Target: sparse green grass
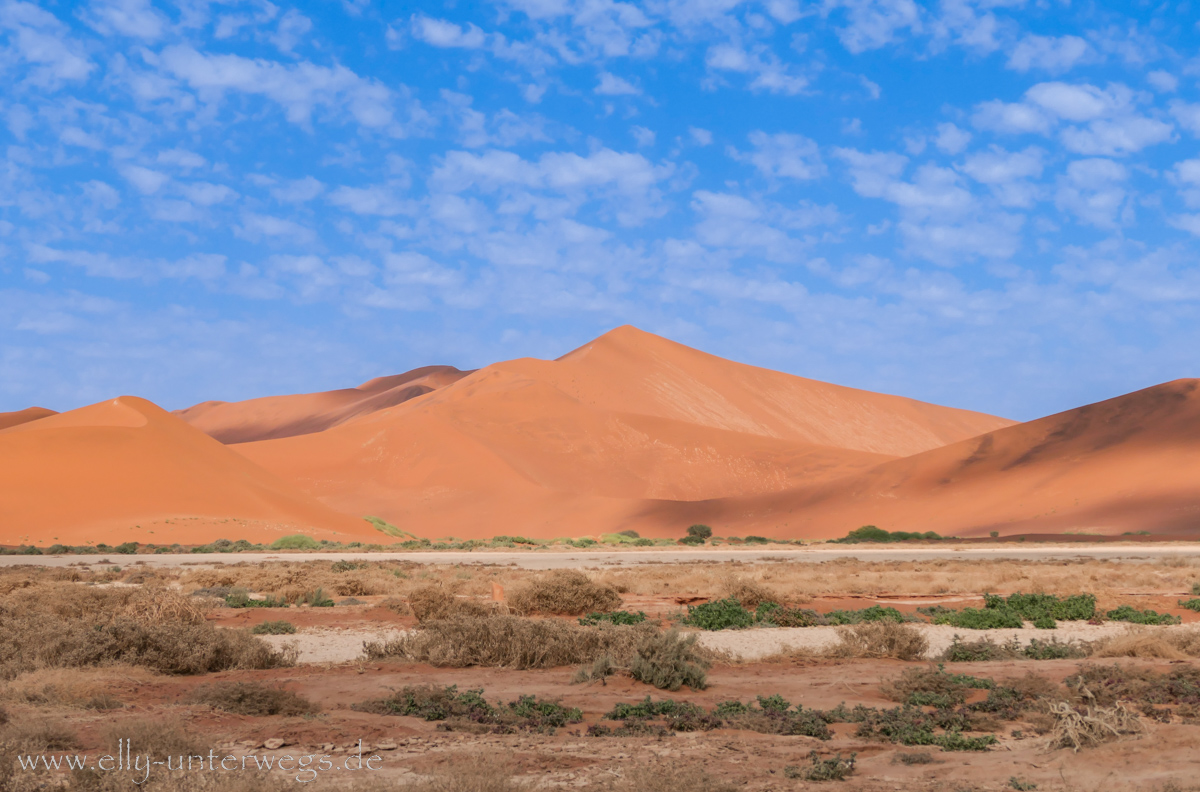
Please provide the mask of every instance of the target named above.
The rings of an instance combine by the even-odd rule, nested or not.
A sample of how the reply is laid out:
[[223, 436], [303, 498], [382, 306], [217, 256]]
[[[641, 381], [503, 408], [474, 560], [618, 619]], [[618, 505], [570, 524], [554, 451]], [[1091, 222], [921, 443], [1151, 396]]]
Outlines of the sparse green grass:
[[295, 634], [297, 630], [294, 624], [285, 620], [274, 620], [272, 621], [266, 621], [254, 626], [251, 630], [252, 634], [259, 635], [270, 635]]
[[493, 727], [495, 733], [509, 733], [520, 731], [551, 734], [563, 726], [581, 722], [583, 713], [577, 708], [567, 708], [557, 702], [544, 700], [532, 695], [522, 695], [507, 704], [490, 704], [484, 697], [482, 688], [459, 692], [455, 685], [442, 688], [432, 686], [418, 687], [408, 686], [386, 698], [364, 702], [351, 706], [355, 710], [377, 714], [419, 717], [427, 721], [450, 721], [452, 726], [473, 724]]
[[1112, 621], [1120, 621], [1145, 625], [1169, 625], [1181, 623], [1181, 618], [1170, 614], [1161, 614], [1152, 610], [1139, 610], [1127, 605], [1122, 605], [1117, 608], [1109, 611], [1105, 614], [1106, 618]]

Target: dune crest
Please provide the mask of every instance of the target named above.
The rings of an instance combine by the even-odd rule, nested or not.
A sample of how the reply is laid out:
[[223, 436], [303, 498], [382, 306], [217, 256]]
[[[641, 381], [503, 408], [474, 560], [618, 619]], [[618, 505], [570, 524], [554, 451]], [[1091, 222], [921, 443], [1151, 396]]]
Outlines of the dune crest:
[[161, 544], [206, 542], [221, 537], [267, 542], [291, 533], [306, 533], [318, 538], [376, 540], [380, 536], [365, 521], [331, 510], [145, 399], [126, 396], [14, 426], [0, 433], [0, 544], [69, 544], [137, 542]]
[[0, 431], [15, 426], [40, 419], [57, 414], [55, 411], [35, 406], [27, 408], [23, 410], [11, 412], [0, 412]]
[[362, 415], [391, 407], [453, 383], [470, 373], [448, 366], [427, 366], [401, 374], [373, 379], [356, 387], [317, 393], [265, 397], [239, 402], [208, 401], [176, 412], [183, 420], [224, 443], [232, 444], [287, 437], [322, 431]]

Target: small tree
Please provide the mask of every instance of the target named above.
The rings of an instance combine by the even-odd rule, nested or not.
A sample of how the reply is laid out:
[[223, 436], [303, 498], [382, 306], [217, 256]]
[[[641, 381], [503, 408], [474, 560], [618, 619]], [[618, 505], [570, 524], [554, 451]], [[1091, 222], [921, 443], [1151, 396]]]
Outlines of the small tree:
[[999, 532], [994, 530], [989, 533], [990, 538], [998, 538], [999, 536]]
[[687, 535], [690, 537], [694, 537], [703, 540], [709, 539], [713, 533], [712, 528], [703, 524], [693, 524], [687, 530]]

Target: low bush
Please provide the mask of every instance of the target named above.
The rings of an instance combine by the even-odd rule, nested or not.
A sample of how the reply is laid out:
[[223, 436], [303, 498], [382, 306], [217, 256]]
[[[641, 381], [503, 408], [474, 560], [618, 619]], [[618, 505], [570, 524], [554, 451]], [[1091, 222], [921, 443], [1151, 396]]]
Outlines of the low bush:
[[755, 614], [755, 622], [763, 626], [790, 627], [806, 627], [823, 625], [828, 623], [822, 615], [813, 610], [791, 608], [772, 602], [763, 602], [758, 605]]
[[1179, 600], [1177, 604], [1188, 610], [1200, 612], [1200, 598], [1194, 598], [1186, 600]]
[[987, 609], [965, 608], [961, 610], [952, 610], [940, 608], [925, 609], [933, 624], [943, 624], [965, 629], [986, 629], [1019, 628], [1024, 627], [1024, 619], [1017, 612], [1007, 609]]
[[266, 621], [254, 626], [251, 630], [251, 633], [257, 635], [271, 635], [294, 634], [298, 632], [294, 624], [285, 620], [274, 620], [272, 621]]
[[810, 764], [804, 767], [788, 766], [783, 769], [785, 778], [821, 782], [819, 781], [843, 780], [854, 772], [856, 761], [856, 754], [852, 752], [848, 759], [843, 759], [840, 753], [831, 758], [821, 758], [816, 751], [811, 751], [809, 756]]
[[915, 617], [907, 616], [894, 608], [876, 605], [864, 609], [854, 610], [835, 610], [824, 615], [825, 622], [832, 625], [845, 625], [886, 621], [899, 623], [907, 621], [914, 621]]
[[[967, 738], [961, 733], [970, 726], [968, 715], [943, 710], [932, 714], [907, 704], [898, 708], [883, 710], [861, 707], [857, 707], [850, 713], [851, 719], [860, 722], [855, 735], [866, 739], [878, 739], [906, 745], [923, 745], [938, 746], [947, 751], [972, 751], [985, 750], [997, 741], [993, 734]], [[938, 728], [945, 730], [938, 734]]]
[[1061, 642], [1056, 639], [1045, 640], [1034, 638], [1025, 646], [1015, 637], [1002, 644], [997, 644], [990, 637], [964, 643], [960, 636], [955, 635], [950, 646], [937, 658], [945, 662], [981, 662], [1011, 659], [1048, 660], [1061, 659], [1077, 659], [1089, 656], [1091, 652], [1090, 646], [1075, 641]]
[[698, 536], [689, 536], [681, 537], [678, 541], [679, 544], [688, 545], [701, 545], [705, 544], [705, 539]]
[[692, 703], [669, 700], [653, 701], [648, 695], [643, 701], [632, 704], [619, 703], [603, 718], [623, 721], [625, 727], [637, 731], [651, 720], [660, 721], [654, 725], [668, 731], [706, 731], [719, 728], [741, 729], [771, 734], [808, 736], [823, 740], [832, 739], [828, 724], [820, 712], [806, 709], [799, 705], [794, 708], [779, 695], [766, 697], [759, 696], [756, 702], [727, 701], [719, 704], [710, 711]]
[[457, 597], [439, 585], [427, 585], [413, 590], [409, 595], [408, 601], [412, 611], [419, 623], [460, 617], [483, 618], [494, 612], [493, 608], [484, 603], [474, 599]]
[[604, 622], [619, 625], [631, 625], [643, 623], [647, 618], [646, 614], [640, 611], [635, 613], [624, 611], [611, 611], [609, 612], [594, 612], [578, 619], [578, 624], [586, 626], [594, 626]]
[[685, 685], [694, 690], [703, 690], [706, 686], [706, 675], [711, 663], [697, 648], [695, 635], [683, 636], [673, 629], [659, 634], [646, 637], [638, 646], [630, 666], [630, 675], [636, 680], [660, 689], [676, 691]]
[[883, 684], [879, 690], [886, 698], [901, 703], [939, 708], [953, 708], [963, 704], [970, 689], [992, 689], [996, 687], [993, 680], [958, 674], [948, 674], [942, 664], [925, 668], [907, 668], [897, 677]]
[[705, 603], [695, 606], [688, 606], [686, 615], [680, 622], [685, 625], [697, 627], [704, 630], [738, 629], [752, 626], [755, 622], [755, 614], [745, 609], [737, 599], [729, 598]]
[[507, 599], [509, 606], [519, 613], [525, 615], [534, 614], [581, 615], [585, 613], [615, 611], [621, 604], [620, 594], [613, 587], [595, 582], [585, 574], [576, 570], [553, 570], [514, 589]]
[[532, 695], [522, 695], [512, 702], [494, 705], [487, 702], [480, 688], [460, 693], [455, 685], [442, 688], [432, 686], [418, 687], [408, 686], [386, 698], [352, 705], [352, 709], [377, 714], [419, 717], [427, 721], [450, 721], [451, 728], [455, 723], [474, 724], [495, 727], [491, 730], [498, 733], [521, 731], [553, 734], [556, 729], [566, 725], [582, 722], [582, 712], [576, 708], [568, 708], [555, 701], [544, 700]]
[[269, 547], [273, 550], [316, 550], [321, 548], [320, 543], [308, 536], [301, 534], [295, 534], [282, 537], [273, 542]]
[[1111, 706], [1099, 706], [1076, 709], [1066, 702], [1058, 702], [1050, 705], [1050, 712], [1055, 718], [1052, 733], [1047, 745], [1048, 749], [1069, 748], [1076, 752], [1085, 747], [1093, 747], [1112, 741], [1141, 736], [1145, 730], [1136, 713], [1131, 712], [1120, 701]]
[[311, 590], [304, 593], [300, 600], [300, 604], [306, 605], [310, 607], [335, 607], [335, 601], [327, 596], [321, 586], [313, 590]]
[[687, 536], [706, 540], [711, 538], [713, 534], [712, 528], [703, 524], [693, 524], [687, 528]]
[[828, 651], [833, 656], [847, 657], [890, 658], [905, 660], [920, 660], [928, 650], [928, 641], [912, 624], [901, 624], [889, 621], [876, 622], [866, 622], [855, 625], [843, 626], [838, 629], [838, 643]]
[[619, 665], [628, 666], [642, 642], [658, 630], [647, 624], [623, 626], [602, 623], [592, 628], [550, 619], [535, 619], [499, 614], [489, 618], [465, 617], [428, 622], [418, 630], [388, 641], [364, 643], [364, 650], [371, 659], [397, 658], [444, 667], [501, 667], [519, 669], [543, 668], [588, 663], [607, 654]]
[[1099, 706], [1112, 706], [1123, 700], [1155, 705], [1182, 704], [1200, 705], [1200, 668], [1187, 664], [1180, 664], [1163, 673], [1146, 668], [1122, 664], [1103, 665], [1088, 664], [1080, 666], [1076, 673], [1066, 678], [1064, 682], [1069, 689]]
[[1107, 611], [1105, 615], [1108, 620], [1115, 621], [1120, 621], [1144, 625], [1167, 625], [1178, 624], [1182, 621], [1180, 617], [1167, 614], [1160, 614], [1152, 610], [1139, 610], [1127, 605], [1122, 605], [1115, 609]]
[[313, 713], [318, 709], [312, 702], [288, 690], [255, 682], [220, 682], [201, 686], [194, 691], [190, 698], [193, 703], [205, 704], [217, 709], [235, 714], [248, 716], [301, 715]]
[[903, 541], [926, 540], [940, 540], [942, 537], [934, 532], [906, 532], [902, 531], [890, 532], [872, 525], [866, 525], [848, 532], [846, 537], [829, 541], [836, 543], [850, 544], [861, 543], [886, 543]]
[[250, 597], [250, 592], [244, 588], [233, 588], [224, 599], [226, 606], [232, 608], [289, 608], [288, 602], [269, 596], [261, 599], [254, 599]]
[[921, 765], [937, 763], [938, 760], [930, 753], [918, 752], [897, 752], [893, 758], [893, 763], [908, 765]]
[[1097, 657], [1133, 657], [1178, 660], [1200, 656], [1200, 631], [1190, 629], [1166, 631], [1134, 627], [1124, 633], [1094, 642], [1092, 646], [1092, 654]]
[[1013, 611], [1027, 621], [1035, 621], [1046, 618], [1069, 621], [1086, 621], [1095, 617], [1096, 597], [1090, 594], [1080, 594], [1061, 599], [1053, 595], [1016, 593], [1006, 598], [998, 595], [984, 594], [985, 609]]

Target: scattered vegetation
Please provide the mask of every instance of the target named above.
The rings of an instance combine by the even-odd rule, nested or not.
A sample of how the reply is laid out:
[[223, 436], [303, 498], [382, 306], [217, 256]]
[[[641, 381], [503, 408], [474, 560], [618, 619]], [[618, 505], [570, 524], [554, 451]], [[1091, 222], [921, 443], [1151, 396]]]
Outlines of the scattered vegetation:
[[303, 715], [315, 712], [318, 708], [310, 701], [288, 690], [255, 682], [218, 682], [198, 687], [191, 696], [191, 701], [235, 714], [253, 716], [290, 715]]
[[1112, 621], [1121, 621], [1145, 625], [1169, 625], [1181, 623], [1181, 618], [1170, 614], [1160, 614], [1152, 610], [1139, 610], [1127, 605], [1122, 605], [1115, 609], [1107, 611], [1106, 618]]
[[998, 644], [988, 637], [966, 642], [956, 635], [951, 644], [937, 659], [946, 662], [982, 662], [1013, 659], [1046, 660], [1061, 659], [1077, 659], [1089, 656], [1091, 649], [1088, 645], [1077, 642], [1061, 642], [1054, 638], [1047, 640], [1034, 638], [1024, 645], [1015, 636], [1004, 643]]
[[963, 705], [970, 689], [993, 689], [997, 686], [993, 680], [979, 678], [968, 675], [947, 673], [943, 665], [905, 669], [900, 676], [882, 685], [879, 691], [888, 699], [901, 703], [916, 706], [931, 706], [937, 708], [951, 708]]
[[251, 633], [257, 635], [271, 635], [294, 634], [298, 631], [293, 623], [285, 620], [274, 620], [262, 622], [251, 629]]
[[278, 539], [270, 545], [270, 549], [275, 550], [316, 550], [321, 548], [320, 543], [308, 536], [301, 534], [295, 534], [282, 537]]
[[252, 598], [249, 591], [244, 588], [233, 588], [224, 599], [226, 606], [232, 608], [288, 608], [288, 603], [270, 596], [264, 597], [260, 599]]
[[694, 690], [703, 690], [706, 686], [706, 674], [711, 664], [696, 646], [696, 635], [683, 636], [673, 629], [659, 634], [646, 637], [638, 646], [630, 666], [630, 674], [635, 680], [662, 689], [676, 691], [685, 685]]
[[928, 641], [916, 628], [908, 624], [900, 624], [889, 621], [859, 623], [839, 628], [839, 643], [829, 651], [834, 656], [849, 657], [892, 658], [902, 660], [915, 660], [923, 658], [928, 650]]
[[1145, 728], [1136, 714], [1129, 711], [1121, 701], [1109, 706], [1090, 706], [1081, 710], [1074, 708], [1067, 702], [1058, 702], [1050, 705], [1050, 711], [1055, 719], [1053, 730], [1047, 745], [1049, 749], [1070, 748], [1077, 753], [1081, 748], [1098, 746], [1107, 742], [1141, 736]]
[[608, 612], [593, 612], [578, 619], [578, 624], [586, 626], [594, 626], [604, 622], [616, 625], [631, 625], [643, 623], [647, 618], [646, 614], [640, 611], [635, 613], [624, 611], [610, 611]]
[[874, 605], [864, 609], [854, 610], [835, 610], [824, 615], [825, 623], [835, 625], [844, 625], [888, 621], [898, 623], [918, 620], [891, 607]]
[[493, 705], [485, 700], [482, 688], [459, 692], [456, 685], [441, 688], [432, 686], [419, 687], [407, 686], [387, 698], [369, 701], [351, 706], [355, 710], [377, 714], [419, 717], [427, 721], [445, 721], [448, 729], [470, 725], [488, 726], [493, 733], [510, 733], [521, 731], [551, 734], [563, 726], [581, 722], [582, 714], [579, 709], [563, 707], [560, 703], [541, 699], [532, 695], [521, 695], [513, 702]]

